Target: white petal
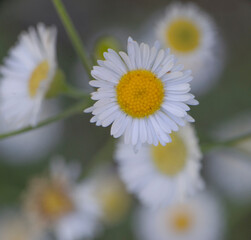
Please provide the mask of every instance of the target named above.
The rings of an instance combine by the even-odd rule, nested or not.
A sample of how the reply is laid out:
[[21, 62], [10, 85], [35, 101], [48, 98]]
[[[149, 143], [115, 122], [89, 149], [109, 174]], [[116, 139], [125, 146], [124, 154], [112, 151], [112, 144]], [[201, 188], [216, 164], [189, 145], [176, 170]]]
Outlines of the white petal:
[[147, 141], [147, 136], [146, 123], [144, 118], [140, 120], [139, 126], [140, 130], [139, 129], [140, 140], [143, 144], [144, 143]]
[[151, 69], [154, 73], [155, 71], [163, 59], [165, 55], [165, 53], [163, 49], [161, 49], [158, 53], [152, 68], [153, 69]]
[[162, 105], [162, 109], [163, 107], [166, 111], [171, 113], [178, 117], [184, 117], [186, 115], [186, 111], [183, 110], [183, 109], [176, 106], [168, 102], [164, 102]]
[[142, 43], [140, 47], [141, 47], [141, 53], [142, 63], [142, 67], [143, 69], [147, 69], [147, 65], [149, 61], [150, 51], [149, 46], [146, 44]]
[[133, 70], [134, 69], [133, 64], [132, 64], [130, 59], [127, 54], [121, 51], [122, 52], [119, 52], [120, 55], [124, 61], [127, 66], [129, 70]]
[[184, 75], [183, 72], [169, 72], [171, 73], [167, 73], [163, 76], [162, 77], [162, 81], [165, 81], [163, 82], [172, 80], [182, 77]]
[[130, 60], [132, 67], [132, 69], [136, 69], [136, 65], [135, 58], [136, 60], [136, 55], [134, 47], [134, 45], [133, 41], [131, 37], [128, 38], [128, 43], [127, 48], [128, 56]]
[[139, 137], [139, 119], [135, 118], [134, 120], [133, 118], [132, 127], [132, 144], [135, 145], [136, 145]]
[[191, 105], [197, 105], [200, 103], [195, 99], [191, 99], [185, 102], [188, 104]]

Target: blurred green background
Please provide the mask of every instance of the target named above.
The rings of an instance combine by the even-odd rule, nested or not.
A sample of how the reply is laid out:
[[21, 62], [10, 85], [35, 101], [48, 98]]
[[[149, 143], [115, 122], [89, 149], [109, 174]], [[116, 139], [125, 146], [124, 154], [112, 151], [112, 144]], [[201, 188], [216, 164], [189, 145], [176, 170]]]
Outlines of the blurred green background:
[[[193, 108], [191, 114], [196, 120], [195, 126], [202, 143], [206, 143], [210, 136], [210, 131], [220, 123], [225, 122], [241, 113], [251, 109], [251, 0], [222, 0], [214, 1], [202, 0], [200, 1], [193, 1], [214, 18], [225, 46], [225, 66], [217, 85], [205, 95], [198, 98], [200, 105]], [[64, 130], [62, 139], [57, 148], [43, 159], [29, 164], [10, 164], [0, 156], [0, 208], [18, 204], [22, 192], [25, 188], [30, 177], [45, 170], [52, 154], [62, 154], [68, 159], [77, 159], [83, 163], [84, 169], [88, 170], [94, 160], [98, 158], [102, 161], [112, 161], [112, 143], [106, 144], [109, 137], [109, 129], [101, 128], [89, 123], [90, 115], [80, 114], [64, 121]], [[162, 13], [169, 1], [162, 0], [70, 0], [64, 2], [83, 40], [87, 45], [90, 54], [93, 50], [93, 41], [98, 35], [116, 33], [124, 46], [128, 35], [136, 38], [145, 24], [158, 13]], [[50, 0], [0, 0], [0, 60], [6, 55], [9, 48], [16, 42], [18, 34], [30, 26], [42, 22], [48, 25], [56, 25], [58, 29], [58, 54], [59, 64], [66, 74], [68, 79], [72, 84], [81, 86], [85, 85], [76, 81], [76, 65], [79, 65], [77, 57], [74, 51]], [[251, 240], [251, 203], [237, 205], [225, 199], [228, 219], [226, 240]], [[123, 239], [133, 239], [130, 227], [131, 222], [127, 219], [124, 223], [108, 231], [100, 239], [114, 240], [123, 237]], [[73, 101], [62, 99], [64, 108], [69, 106]], [[82, 82], [88, 81], [83, 73]], [[97, 149], [102, 151], [97, 157]], [[82, 72], [79, 66], [78, 71]]]

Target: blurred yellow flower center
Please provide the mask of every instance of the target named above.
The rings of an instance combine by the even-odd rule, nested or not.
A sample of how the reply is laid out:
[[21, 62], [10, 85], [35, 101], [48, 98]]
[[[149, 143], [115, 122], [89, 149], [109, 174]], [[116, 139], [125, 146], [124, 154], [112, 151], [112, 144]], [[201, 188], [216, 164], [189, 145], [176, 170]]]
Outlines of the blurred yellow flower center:
[[149, 116], [155, 112], [160, 109], [164, 96], [164, 87], [162, 81], [156, 77], [153, 73], [147, 70], [132, 70], [122, 76], [117, 86], [117, 100], [119, 105], [124, 112], [129, 115], [136, 118], [141, 118]]
[[41, 81], [46, 80], [46, 79], [48, 76], [49, 69], [49, 65], [47, 61], [43, 61], [36, 67], [32, 73], [30, 78], [29, 81], [29, 93], [30, 97], [34, 97], [37, 93], [37, 91], [40, 85]]
[[42, 212], [47, 218], [52, 219], [60, 217], [71, 211], [73, 207], [71, 200], [67, 194], [61, 189], [56, 186], [51, 186], [44, 190], [41, 197], [41, 203], [40, 201], [41, 206], [41, 210]]
[[175, 231], [181, 233], [183, 233], [189, 230], [191, 227], [193, 223], [193, 220], [189, 212], [184, 211], [180, 211], [175, 214], [174, 215], [172, 221], [172, 226]]
[[115, 50], [115, 51], [119, 51], [120, 47], [120, 43], [119, 42], [116, 38], [108, 36], [107, 37], [103, 37], [98, 40], [95, 45], [95, 55], [97, 59], [105, 60], [103, 59], [105, 59], [103, 55], [105, 51], [106, 52], [107, 52], [109, 48]]
[[125, 187], [120, 184], [116, 185], [118, 186], [107, 186], [104, 190], [99, 193], [99, 199], [101, 203], [104, 215], [104, 220], [109, 223], [113, 223], [117, 222], [123, 218], [127, 212], [129, 208], [130, 204], [130, 197], [124, 188]]
[[185, 166], [186, 162], [187, 151], [185, 145], [183, 141], [177, 133], [173, 133], [171, 134], [172, 142], [168, 143], [164, 146], [160, 145], [152, 147], [152, 157], [156, 168], [162, 173], [171, 176], [173, 176], [177, 174], [181, 171], [182, 171]]
[[198, 28], [192, 21], [184, 19], [179, 19], [174, 21], [167, 27], [166, 32], [166, 40], [167, 46], [168, 46], [177, 51], [186, 53], [192, 51], [197, 48], [200, 42], [200, 32]]

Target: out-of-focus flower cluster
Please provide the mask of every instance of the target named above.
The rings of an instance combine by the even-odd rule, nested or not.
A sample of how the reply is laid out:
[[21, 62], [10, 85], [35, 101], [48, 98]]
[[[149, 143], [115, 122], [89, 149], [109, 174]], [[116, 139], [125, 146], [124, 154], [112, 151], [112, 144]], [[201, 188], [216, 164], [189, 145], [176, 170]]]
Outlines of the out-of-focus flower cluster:
[[[22, 166], [38, 163], [43, 159], [48, 159], [45, 168], [27, 179], [25, 188], [20, 195], [18, 203], [2, 208], [0, 215], [0, 240], [62, 240], [101, 239], [114, 229], [118, 228], [120, 232], [119, 238], [127, 238], [119, 226], [130, 229], [130, 238], [142, 240], [222, 240], [226, 231], [227, 221], [224, 206], [226, 202], [248, 203], [251, 198], [251, 137], [251, 116], [248, 112], [215, 128], [210, 137], [210, 141], [201, 143], [198, 137], [194, 118], [188, 114], [192, 107], [199, 104], [194, 95], [202, 96], [208, 93], [216, 85], [224, 66], [224, 44], [215, 20], [193, 3], [173, 3], [168, 5], [164, 13], [160, 14], [155, 22], [145, 24], [156, 25], [155, 29], [145, 27], [137, 37], [144, 40], [141, 44], [129, 37], [126, 48], [120, 40], [112, 36], [92, 40], [93, 51], [92, 56], [97, 63], [89, 73], [83, 73], [77, 65], [72, 71], [76, 77], [76, 84], [83, 87], [82, 91], [70, 86], [66, 79], [64, 72], [59, 66], [56, 52], [57, 32], [56, 27], [47, 27], [41, 23], [21, 34], [15, 46], [11, 48], [0, 69], [0, 127], [3, 138], [8, 135], [17, 135], [0, 141], [1, 156], [7, 164]], [[103, 127], [111, 126], [110, 133], [116, 140], [95, 151], [98, 161], [90, 160], [84, 162], [78, 159], [73, 161], [54, 153], [60, 144], [67, 148], [81, 148], [81, 143], [76, 144], [67, 138], [67, 143], [63, 145], [65, 123], [54, 121], [69, 116], [77, 109], [93, 115], [89, 121]], [[62, 111], [60, 94], [85, 102], [80, 107]], [[105, 157], [104, 149], [110, 152], [109, 162], [101, 163]], [[88, 75], [92, 76], [89, 87], [84, 82]], [[90, 104], [88, 91], [92, 91]], [[124, 47], [127, 51], [119, 51]]]

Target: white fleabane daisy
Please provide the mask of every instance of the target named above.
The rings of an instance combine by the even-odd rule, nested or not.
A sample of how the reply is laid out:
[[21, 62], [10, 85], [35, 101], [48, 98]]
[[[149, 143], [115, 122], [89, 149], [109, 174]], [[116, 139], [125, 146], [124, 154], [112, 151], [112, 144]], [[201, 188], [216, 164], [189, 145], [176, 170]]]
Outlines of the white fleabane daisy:
[[244, 112], [228, 121], [225, 121], [217, 127], [215, 127], [211, 134], [213, 139], [217, 141], [227, 141], [240, 138], [242, 136], [246, 136], [240, 140], [235, 142], [230, 149], [230, 147], [219, 148], [212, 151], [206, 155], [206, 172], [209, 179], [218, 189], [228, 197], [239, 202], [241, 201], [246, 202], [251, 200], [251, 177], [250, 173], [251, 169], [251, 136], [250, 138], [251, 130], [251, 111], [247, 112]]
[[18, 128], [29, 125], [35, 125], [40, 111], [41, 105], [52, 82], [57, 68], [56, 53], [56, 36], [57, 30], [53, 27], [46, 27], [41, 23], [37, 25], [37, 29], [31, 27], [28, 31], [21, 34], [18, 43], [10, 50], [9, 55], [4, 61], [4, 65], [0, 69], [1, 80], [0, 91], [0, 112], [7, 124]]
[[[37, 161], [42, 159], [47, 156], [57, 147], [62, 139], [63, 133], [63, 122], [56, 122], [38, 129], [17, 135], [10, 138], [4, 139], [0, 141], [0, 150], [2, 159], [8, 162], [18, 164], [23, 164], [28, 162]], [[40, 115], [40, 120], [45, 120], [61, 110], [57, 102], [46, 101]], [[0, 126], [1, 133], [6, 132], [5, 123]], [[15, 131], [15, 128], [11, 129]]]
[[169, 50], [160, 49], [157, 43], [151, 48], [146, 44], [142, 43], [140, 45], [129, 37], [128, 42], [127, 54], [119, 51], [119, 55], [114, 51], [110, 49], [104, 55], [105, 61], [98, 61], [99, 66], [93, 66], [92, 75], [95, 79], [89, 84], [99, 89], [92, 94], [92, 99], [97, 101], [93, 106], [85, 111], [90, 112], [94, 115], [90, 122], [96, 122], [96, 125], [106, 127], [112, 124], [111, 133], [116, 139], [124, 134], [124, 142], [138, 147], [143, 143], [147, 143], [157, 145], [160, 143], [164, 145], [172, 140], [169, 135], [172, 131], [177, 131], [180, 126], [185, 126], [185, 120], [193, 122], [195, 120], [186, 113], [191, 109], [187, 106], [199, 104], [189, 92], [191, 87], [189, 83], [192, 79], [190, 70], [183, 70], [182, 65], [177, 64], [174, 56], [169, 53]]
[[188, 124], [178, 131], [171, 134], [172, 142], [164, 146], [160, 145], [156, 146], [150, 145], [144, 145], [137, 154], [127, 145], [119, 143], [115, 154], [115, 158], [119, 164], [119, 171], [122, 178], [127, 186], [128, 190], [136, 194], [143, 203], [150, 207], [157, 207], [163, 205], [171, 204], [172, 202], [181, 201], [186, 197], [194, 194], [195, 192], [203, 187], [203, 182], [200, 176], [201, 160], [201, 154], [196, 136], [193, 128]]
[[185, 67], [193, 71], [194, 81], [191, 83], [193, 92], [199, 93], [203, 93], [213, 86], [222, 68], [222, 47], [216, 32], [216, 27], [213, 19], [200, 9], [194, 3], [188, 3], [184, 4], [180, 3], [174, 3], [168, 6], [164, 18], [160, 20], [156, 27], [156, 33], [157, 39], [161, 41], [162, 45], [170, 48], [173, 53], [175, 54]]
[[144, 208], [139, 212], [136, 218], [135, 229], [136, 233], [139, 237], [139, 239], [146, 240], [217, 240], [221, 240], [222, 238], [224, 227], [224, 221], [223, 212], [219, 203], [215, 197], [207, 193], [203, 195], [197, 195], [191, 199], [180, 204], [177, 203], [173, 205], [155, 210]]
[[131, 197], [128, 193], [123, 183], [119, 178], [114, 169], [108, 168], [101, 168], [86, 180], [79, 186], [79, 194], [84, 202], [89, 202], [88, 206], [96, 211], [99, 215], [100, 220], [107, 225], [111, 225], [116, 224], [124, 219], [130, 209], [131, 203]]
[[64, 240], [90, 239], [94, 237], [99, 227], [98, 220], [95, 212], [90, 209], [88, 205], [84, 202], [79, 201], [78, 186], [76, 179], [81, 171], [77, 164], [71, 164], [67, 165], [60, 157], [52, 161], [50, 176], [46, 177], [39, 177], [32, 180], [25, 195], [24, 202], [25, 209], [29, 217], [46, 231], [52, 231], [55, 235], [57, 239]]

